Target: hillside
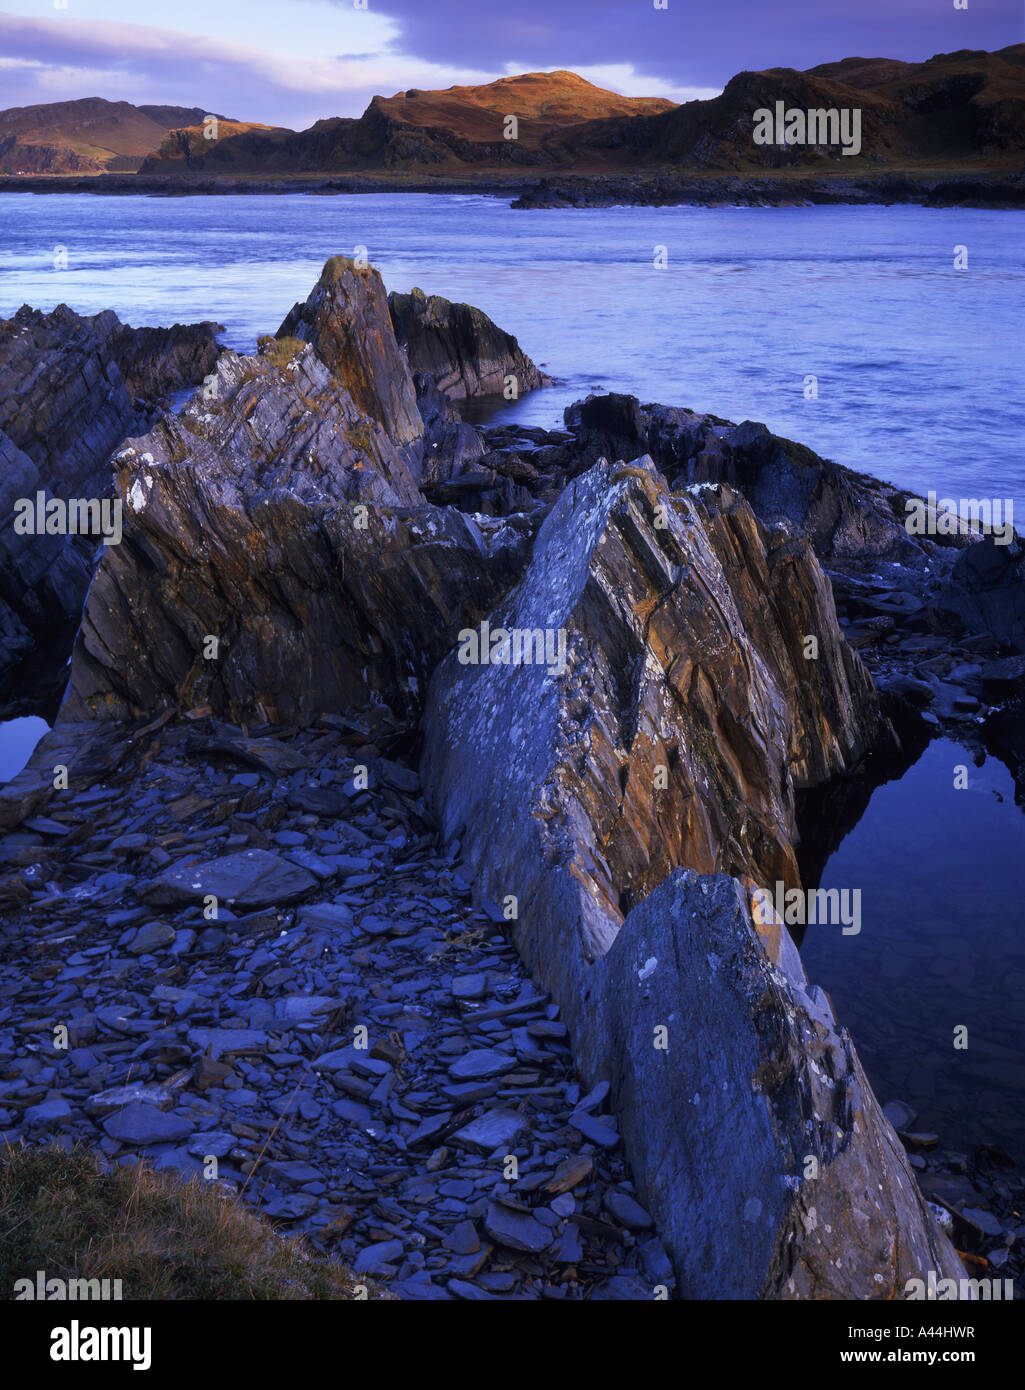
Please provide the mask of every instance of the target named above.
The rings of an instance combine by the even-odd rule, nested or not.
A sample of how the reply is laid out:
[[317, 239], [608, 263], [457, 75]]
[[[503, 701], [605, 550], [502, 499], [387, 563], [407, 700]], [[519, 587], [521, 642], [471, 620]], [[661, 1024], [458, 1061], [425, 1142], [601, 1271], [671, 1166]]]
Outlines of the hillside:
[[[676, 105], [666, 100], [627, 98], [603, 90], [566, 71], [526, 74], [478, 87], [454, 87], [442, 92], [409, 91], [388, 98], [375, 96], [361, 118], [324, 120], [303, 132], [250, 133], [222, 140], [184, 161], [180, 151], [146, 160], [142, 173], [171, 174], [185, 162], [190, 170], [218, 173], [273, 174], [403, 172], [441, 175], [551, 172], [590, 174], [676, 170], [738, 172], [804, 167], [821, 170], [889, 167], [899, 169], [962, 163], [972, 168], [1017, 166], [1025, 152], [1025, 44], [992, 53], [962, 51], [915, 64], [883, 59], [849, 58], [804, 72], [783, 68], [737, 74], [717, 98]], [[755, 145], [753, 112], [782, 100], [789, 109], [861, 109], [860, 150], [845, 157], [839, 147]], [[518, 139], [503, 139], [504, 117], [518, 115]]]
[[[641, 122], [613, 122], [591, 127], [585, 135], [585, 151], [629, 146], [638, 158], [654, 164], [738, 171], [840, 162], [851, 169], [865, 163], [911, 166], [931, 163], [1020, 161], [1025, 149], [1025, 44], [995, 52], [963, 51], [912, 64], [891, 60], [850, 58], [802, 72], [785, 68], [737, 74], [716, 99], [688, 103]], [[860, 153], [845, 157], [837, 147], [755, 145], [753, 138], [753, 112], [782, 100], [788, 109], [861, 108]]]
[[[672, 102], [658, 98], [632, 98], [602, 89], [565, 70], [551, 73], [528, 73], [481, 86], [454, 87], [441, 91], [410, 90], [390, 97], [375, 96], [361, 117], [322, 120], [304, 132], [262, 130], [222, 140], [202, 151], [191, 138], [175, 147], [172, 138], [140, 170], [145, 174], [171, 174], [184, 164], [189, 170], [212, 172], [285, 173], [431, 169], [439, 173], [478, 164], [482, 169], [528, 164], [563, 164], [573, 159], [573, 151], [593, 122], [658, 115], [675, 109]], [[517, 139], [505, 139], [504, 124], [506, 115], [518, 117]]]
[[136, 170], [146, 156], [158, 148], [171, 128], [201, 122], [207, 113], [200, 108], [169, 106], [140, 106], [93, 97], [78, 100], [12, 108], [0, 112], [0, 173], [81, 173], [130, 172]]

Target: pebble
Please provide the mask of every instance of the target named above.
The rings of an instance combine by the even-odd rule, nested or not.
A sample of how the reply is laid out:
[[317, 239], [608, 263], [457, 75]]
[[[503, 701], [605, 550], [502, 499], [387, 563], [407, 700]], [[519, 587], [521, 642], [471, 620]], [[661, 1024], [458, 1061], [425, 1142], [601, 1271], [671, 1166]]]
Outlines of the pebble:
[[[607, 1083], [583, 1094], [557, 1008], [534, 985], [506, 937], [504, 917], [473, 908], [469, 883], [425, 822], [417, 774], [395, 761], [381, 774], [370, 736], [360, 754], [371, 770], [369, 792], [347, 793], [356, 747], [330, 724], [288, 733], [241, 731], [202, 722], [164, 725], [156, 745], [141, 739], [98, 793], [52, 799], [64, 833], [48, 832], [46, 882], [25, 886], [13, 858], [21, 829], [0, 840], [0, 873], [18, 874], [20, 903], [0, 916], [0, 1122], [7, 1140], [83, 1142], [113, 1158], [142, 1152], [161, 1166], [201, 1175], [206, 1158], [217, 1157], [219, 1176], [285, 1232], [302, 1231], [315, 1249], [376, 1278], [409, 1300], [586, 1298], [633, 1278], [650, 1291], [654, 1276], [609, 1195], [633, 1191], [617, 1133], [605, 1114]], [[105, 894], [100, 911], [83, 912], [81, 858], [91, 836], [112, 848], [132, 874], [97, 865], [89, 895]], [[53, 1049], [53, 1022], [68, 1027], [68, 1050]], [[216, 918], [203, 916], [207, 891], [218, 897]], [[200, 756], [205, 740], [219, 752], [216, 760]], [[519, 1171], [506, 1175], [506, 1158], [515, 1152]]]

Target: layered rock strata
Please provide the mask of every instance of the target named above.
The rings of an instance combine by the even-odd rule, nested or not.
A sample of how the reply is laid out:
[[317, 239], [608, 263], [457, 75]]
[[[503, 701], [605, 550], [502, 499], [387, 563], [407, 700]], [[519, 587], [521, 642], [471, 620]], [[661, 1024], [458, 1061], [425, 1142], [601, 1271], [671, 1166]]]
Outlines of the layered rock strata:
[[[626, 466], [601, 463], [569, 485], [538, 533], [525, 578], [490, 618], [488, 664], [448, 656], [430, 683], [422, 773], [445, 836], [459, 846], [485, 897], [502, 907], [523, 958], [571, 1019], [586, 1077], [610, 1082], [637, 1180], [659, 1218], [685, 1297], [892, 1297], [921, 1262], [955, 1271], [958, 1261], [918, 1198], [911, 1172], [822, 996], [807, 993], [794, 948], [777, 927], [771, 954], [759, 945], [739, 897], [740, 885], [798, 884], [794, 793], [855, 768], [870, 750], [894, 743], [869, 677], [839, 634], [829, 586], [806, 544], [764, 531], [745, 502], [724, 488], [674, 495], [647, 458]], [[516, 643], [552, 630], [565, 634], [564, 662], [515, 661]], [[824, 1234], [812, 1215], [819, 1192], [838, 1224]], [[810, 1155], [820, 1167], [821, 1185], [805, 1186], [801, 1161]], [[680, 867], [732, 877], [705, 881], [672, 877]], [[660, 1024], [672, 1032], [669, 1060], [658, 1056]], [[687, 940], [677, 911], [700, 918]], [[767, 990], [771, 964], [788, 977]], [[659, 1005], [650, 1011], [638, 1001], [654, 993]]]

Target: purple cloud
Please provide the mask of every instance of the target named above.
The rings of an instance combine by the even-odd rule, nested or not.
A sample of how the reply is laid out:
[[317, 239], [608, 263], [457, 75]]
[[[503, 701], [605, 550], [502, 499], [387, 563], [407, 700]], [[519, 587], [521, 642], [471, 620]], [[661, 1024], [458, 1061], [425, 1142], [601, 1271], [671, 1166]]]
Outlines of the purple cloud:
[[501, 68], [509, 62], [528, 68], [631, 63], [640, 71], [676, 85], [722, 86], [737, 71], [778, 66], [804, 68], [849, 56], [890, 57], [919, 62], [936, 53], [968, 48], [996, 49], [1022, 41], [1021, 0], [971, 0], [966, 10], [955, 10], [951, 0], [749, 0], [732, 0], [707, 6], [688, 0], [668, 0], [668, 9], [656, 11], [653, 0], [517, 0], [509, 5], [471, 0], [372, 0], [375, 11], [402, 24], [398, 47], [422, 58], [485, 68]]

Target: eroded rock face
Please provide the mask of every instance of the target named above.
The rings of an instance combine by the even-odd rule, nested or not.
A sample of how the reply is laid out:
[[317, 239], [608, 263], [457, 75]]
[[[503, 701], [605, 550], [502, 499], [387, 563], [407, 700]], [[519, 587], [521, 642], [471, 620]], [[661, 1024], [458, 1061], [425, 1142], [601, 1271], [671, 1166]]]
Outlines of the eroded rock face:
[[111, 310], [87, 318], [62, 305], [47, 314], [24, 305], [11, 319], [0, 322], [0, 699], [11, 713], [45, 710], [61, 696], [71, 644], [95, 560], [96, 537], [60, 535], [27, 535], [15, 533], [13, 510], [18, 499], [35, 499], [38, 492], [61, 499], [111, 497], [113, 488], [110, 454], [126, 434], [146, 428], [153, 415], [147, 403], [181, 387], [198, 383], [213, 368], [220, 350], [215, 338], [221, 327], [212, 323], [140, 329], [123, 324]]
[[176, 417], [165, 418], [146, 438], [130, 441], [118, 456], [120, 491], [125, 503], [124, 540], [105, 552], [90, 590], [76, 647], [65, 718], [116, 717], [171, 706], [209, 705], [219, 714], [289, 721], [310, 712], [341, 711], [381, 700], [401, 721], [416, 721], [428, 676], [462, 625], [490, 607], [518, 573], [526, 538], [515, 527], [425, 505], [403, 456], [376, 421], [368, 419], [310, 348], [299, 346], [292, 358], [276, 343], [265, 357], [243, 358], [227, 352], [218, 365], [216, 398], [199, 395]]
[[[894, 742], [870, 679], [840, 636], [828, 584], [806, 544], [761, 528], [747, 503], [726, 488], [671, 495], [649, 458], [627, 465], [601, 462], [569, 485], [540, 529], [525, 578], [490, 617], [491, 653], [501, 655], [501, 632], [564, 630], [566, 663], [473, 665], [452, 655], [436, 670], [429, 692], [422, 773], [445, 835], [456, 841], [484, 896], [502, 905], [527, 966], [563, 1007], [589, 1081], [611, 1080], [635, 1173], [659, 1222], [687, 1297], [891, 1297], [924, 1268], [946, 1269], [952, 1253], [928, 1221], [896, 1139], [881, 1117], [848, 1040], [838, 1034], [824, 996], [807, 988], [785, 929], [760, 942], [736, 897], [737, 883], [798, 885], [794, 792], [855, 768], [868, 751]], [[653, 1052], [653, 1026], [670, 1021], [673, 1038], [668, 1059]], [[701, 919], [684, 935], [673, 896], [684, 881], [686, 910]], [[824, 1174], [818, 1185], [799, 1179], [804, 1155], [815, 1155]], [[709, 904], [692, 884], [726, 885]], [[732, 877], [704, 880], [679, 868]]]
[[82, 317], [63, 304], [47, 314], [23, 305], [11, 319], [0, 322], [0, 426], [39, 467], [45, 485], [58, 497], [71, 488], [78, 495], [110, 495], [111, 486], [110, 453], [120, 440], [146, 421], [134, 398], [151, 399], [166, 392], [199, 383], [212, 368], [220, 350], [216, 342], [219, 324], [176, 325], [168, 329], [135, 329], [121, 322], [112, 311]]
[[[565, 633], [566, 667], [561, 673], [547, 665], [464, 665], [452, 654], [432, 679], [427, 713], [424, 771], [447, 835], [460, 836], [487, 893], [498, 901], [511, 893], [530, 906], [518, 931], [529, 961], [556, 974], [575, 951], [589, 960], [606, 950], [625, 913], [679, 865], [796, 884], [794, 792], [852, 767], [879, 741], [892, 739], [866, 672], [839, 635], [829, 586], [805, 543], [763, 531], [745, 502], [726, 489], [672, 495], [648, 458], [631, 465], [599, 464], [569, 484], [541, 527], [524, 580], [490, 619], [490, 628]], [[574, 899], [577, 941], [571, 952], [551, 936], [534, 895], [553, 903], [564, 890]], [[815, 640], [817, 657], [805, 656], [807, 636]]]
[[957, 547], [969, 546], [975, 539], [966, 528], [953, 536], [921, 537], [908, 535], [906, 503], [913, 495], [821, 458], [804, 446], [770, 433], [764, 425], [748, 421], [738, 425], [714, 416], [662, 405], [641, 405], [634, 396], [611, 394], [591, 397], [566, 409], [566, 420], [586, 458], [631, 457], [648, 452], [675, 489], [701, 482], [723, 482], [739, 488], [763, 523], [783, 523], [807, 536], [820, 559], [841, 560], [852, 557], [874, 557], [916, 564], [935, 554], [939, 544]]
[[397, 339], [405, 351], [412, 371], [432, 374], [441, 392], [453, 399], [505, 392], [508, 377], [515, 377], [517, 395], [544, 385], [549, 380], [520, 348], [516, 338], [500, 329], [484, 312], [470, 305], [451, 302], [440, 296], [427, 296], [416, 287], [408, 294], [390, 293], [388, 301]]
[[411, 464], [418, 458], [423, 429], [408, 364], [395, 339], [384, 288], [379, 272], [346, 257], [331, 257], [307, 300], [294, 306], [277, 332], [278, 339], [296, 338], [312, 344], [321, 360], [347, 391], [362, 412], [378, 423]]
[[677, 871], [630, 913], [607, 954], [589, 969], [571, 1024], [587, 1068], [610, 1081], [627, 1147], [678, 1274], [682, 1296], [690, 1298], [904, 1298], [909, 1279], [964, 1279], [962, 1263], [926, 1208], [901, 1144], [868, 1085], [850, 1038], [836, 1022], [826, 992], [807, 983], [797, 950], [781, 923], [754, 926], [743, 887], [732, 878]]

